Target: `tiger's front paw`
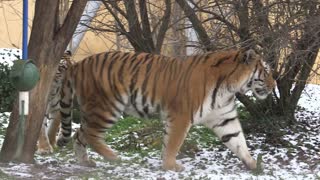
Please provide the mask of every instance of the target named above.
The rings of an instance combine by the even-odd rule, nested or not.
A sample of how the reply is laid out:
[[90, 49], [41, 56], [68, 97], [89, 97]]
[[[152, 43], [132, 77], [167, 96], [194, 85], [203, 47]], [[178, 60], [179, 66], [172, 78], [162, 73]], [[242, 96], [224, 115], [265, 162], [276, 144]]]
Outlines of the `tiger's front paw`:
[[175, 162], [173, 163], [164, 163], [163, 165], [163, 169], [165, 170], [169, 170], [179, 172], [183, 171], [185, 169], [182, 165], [178, 164]]
[[53, 153], [53, 147], [50, 145], [46, 145], [48, 146], [42, 147], [38, 146], [37, 153], [41, 155], [45, 155]]
[[257, 168], [257, 161], [253, 159], [251, 159], [247, 161], [243, 161], [244, 165], [245, 163], [246, 168], [248, 168], [250, 170], [256, 170]]
[[49, 136], [49, 141], [50, 145], [54, 148], [56, 148], [57, 144], [57, 139], [56, 138], [54, 139], [50, 139], [50, 138]]

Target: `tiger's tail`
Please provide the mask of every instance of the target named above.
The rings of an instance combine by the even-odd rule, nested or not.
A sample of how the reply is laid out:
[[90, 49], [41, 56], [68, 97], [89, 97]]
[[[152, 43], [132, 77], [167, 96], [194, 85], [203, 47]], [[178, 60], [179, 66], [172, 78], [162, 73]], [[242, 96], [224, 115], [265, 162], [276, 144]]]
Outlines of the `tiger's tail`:
[[68, 77], [67, 72], [64, 81], [62, 85], [61, 94], [60, 104], [61, 124], [59, 135], [57, 142], [57, 145], [60, 147], [64, 146], [69, 142], [71, 138], [72, 128], [72, 115], [73, 101], [74, 97], [73, 88], [71, 84], [71, 80], [66, 77]]

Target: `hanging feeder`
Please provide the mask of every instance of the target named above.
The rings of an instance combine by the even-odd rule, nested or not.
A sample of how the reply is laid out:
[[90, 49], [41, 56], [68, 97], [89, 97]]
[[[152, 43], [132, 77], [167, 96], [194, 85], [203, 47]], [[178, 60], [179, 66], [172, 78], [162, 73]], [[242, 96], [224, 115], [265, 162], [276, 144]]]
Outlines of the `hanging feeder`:
[[39, 79], [39, 71], [35, 64], [34, 64], [32, 60], [15, 60], [14, 63], [10, 72], [10, 79], [14, 87], [19, 91], [29, 91], [35, 86]]

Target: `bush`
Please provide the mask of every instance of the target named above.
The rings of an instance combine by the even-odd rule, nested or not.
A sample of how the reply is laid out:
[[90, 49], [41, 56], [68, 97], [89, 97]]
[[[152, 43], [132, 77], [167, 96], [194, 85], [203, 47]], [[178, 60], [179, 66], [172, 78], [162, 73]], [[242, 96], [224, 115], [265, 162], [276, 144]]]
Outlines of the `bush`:
[[8, 112], [12, 110], [12, 108], [13, 102], [16, 96], [17, 92], [14, 88], [10, 81], [9, 77], [10, 67], [6, 64], [4, 64], [0, 63], [0, 98], [1, 96], [0, 103], [0, 112]]

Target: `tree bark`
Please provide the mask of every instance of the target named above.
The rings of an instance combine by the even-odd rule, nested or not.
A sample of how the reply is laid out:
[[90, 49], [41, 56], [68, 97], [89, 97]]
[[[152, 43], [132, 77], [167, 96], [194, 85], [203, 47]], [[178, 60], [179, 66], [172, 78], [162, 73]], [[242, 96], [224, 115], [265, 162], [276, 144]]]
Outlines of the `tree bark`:
[[185, 56], [186, 54], [186, 43], [187, 39], [183, 31], [180, 30], [184, 23], [184, 21], [179, 20], [182, 19], [183, 15], [183, 12], [179, 5], [175, 2], [173, 5], [172, 16], [172, 33], [170, 33], [171, 37], [171, 38], [173, 41], [172, 48], [170, 48], [170, 55], [173, 56]]
[[112, 16], [116, 24], [115, 26], [107, 23], [102, 23], [99, 25], [103, 24], [105, 28], [95, 27], [89, 27], [96, 31], [120, 33], [122, 35], [124, 35], [136, 52], [145, 52], [159, 54], [164, 41], [165, 35], [168, 29], [169, 29], [171, 13], [171, 0], [165, 0], [165, 7], [164, 14], [159, 22], [157, 22], [160, 26], [153, 26], [152, 21], [150, 16], [161, 16], [157, 14], [153, 14], [152, 9], [147, 5], [150, 5], [150, 2], [145, 0], [129, 0], [131, 1], [126, 0], [118, 1], [102, 0], [101, 2], [103, 3], [106, 9], [106, 13]]
[[239, 19], [239, 27], [238, 34], [240, 38], [242, 45], [240, 46], [245, 47], [246, 47], [250, 45], [251, 44], [247, 41], [250, 39], [250, 30], [249, 13], [248, 4], [248, 0], [241, 0], [236, 2], [235, 3], [235, 9], [237, 13], [237, 15]]
[[171, 1], [169, 0], [165, 0], [165, 5], [166, 7], [160, 28], [159, 27], [159, 32], [157, 37], [156, 44], [155, 52], [158, 54], [162, 53], [161, 52], [161, 50], [165, 37], [166, 33], [169, 28], [171, 13]]
[[197, 16], [195, 12], [190, 6], [187, 2], [186, 0], [176, 0], [176, 1], [184, 12], [192, 24], [193, 27], [197, 33], [199, 39], [201, 43], [205, 48], [208, 51], [212, 51], [216, 49], [216, 48], [210, 41], [209, 35], [207, 33], [201, 22]]
[[38, 67], [40, 72], [40, 80], [34, 89], [30, 93], [30, 99], [29, 114], [27, 117], [24, 129], [25, 133], [24, 142], [22, 146], [22, 151], [23, 153], [16, 157], [14, 157], [17, 144], [17, 137], [19, 121], [18, 114], [18, 106], [16, 102], [12, 111], [9, 124], [0, 154], [0, 161], [5, 162], [15, 160], [19, 162], [32, 163], [34, 160], [34, 155], [36, 148], [36, 143], [39, 135], [45, 112], [48, 94], [55, 70], [59, 62], [59, 60], [67, 46], [72, 36], [79, 21], [87, 1], [88, 0], [79, 0], [71, 5], [70, 9], [61, 27], [58, 24], [59, 0], [51, 0], [49, 1], [36, 1], [35, 8], [35, 14], [28, 48], [29, 52], [29, 58], [33, 59]]
[[140, 0], [138, 1], [139, 3], [140, 17], [141, 21], [142, 33], [145, 44], [146, 43], [150, 50], [154, 51], [155, 50], [155, 46], [152, 37], [151, 28], [149, 20], [149, 16], [147, 7], [147, 3], [146, 0]]
[[148, 46], [148, 43], [147, 43], [141, 28], [140, 25], [138, 14], [136, 10], [136, 6], [135, 1], [131, 0], [133, 1], [124, 1], [126, 11], [128, 15], [127, 20], [128, 22], [129, 36], [127, 36], [128, 39], [134, 48], [136, 52], [153, 52], [153, 51], [152, 47]]

